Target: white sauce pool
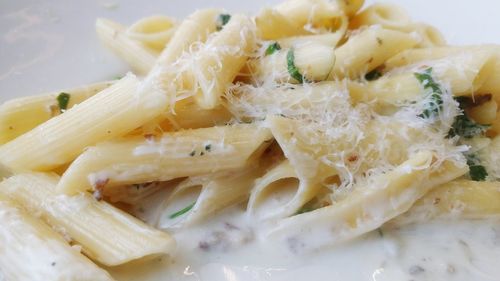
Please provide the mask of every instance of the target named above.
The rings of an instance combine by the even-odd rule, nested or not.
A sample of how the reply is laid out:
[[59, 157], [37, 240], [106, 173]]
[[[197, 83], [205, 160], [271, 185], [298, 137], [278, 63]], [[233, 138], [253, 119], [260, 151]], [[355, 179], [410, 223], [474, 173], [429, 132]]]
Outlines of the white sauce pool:
[[300, 252], [301, 244], [289, 239], [271, 240], [266, 239], [265, 229], [258, 229], [250, 226], [241, 208], [233, 208], [202, 225], [179, 230], [174, 234], [178, 244], [178, 250], [173, 260], [164, 257], [151, 260], [134, 266], [126, 265], [108, 270], [119, 281], [139, 280], [150, 281], [178, 280], [183, 281], [213, 280], [222, 281], [283, 281], [287, 280], [302, 281], [318, 280], [345, 281], [371, 280], [377, 281], [462, 280], [466, 281], [500, 280], [500, 220], [448, 222], [435, 222], [424, 224], [407, 226], [400, 229], [386, 229], [375, 231], [348, 243], [331, 247], [315, 253]]

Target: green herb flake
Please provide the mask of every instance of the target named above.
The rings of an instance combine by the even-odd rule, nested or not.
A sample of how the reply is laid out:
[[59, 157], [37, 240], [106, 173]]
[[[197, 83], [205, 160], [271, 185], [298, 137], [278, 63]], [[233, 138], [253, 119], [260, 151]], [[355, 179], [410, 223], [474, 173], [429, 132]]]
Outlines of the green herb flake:
[[208, 152], [212, 151], [211, 150], [211, 144], [207, 144], [206, 146], [205, 144], [205, 150]]
[[278, 42], [275, 42], [271, 44], [266, 48], [265, 54], [266, 56], [271, 55], [280, 50], [281, 50], [281, 47]]
[[430, 99], [427, 105], [427, 107], [419, 117], [425, 118], [429, 118], [438, 116], [439, 112], [442, 110], [443, 100], [442, 98], [443, 92], [438, 83], [433, 79], [432, 74], [432, 68], [428, 68], [424, 71], [419, 73], [414, 73], [417, 80], [423, 85], [424, 89], [431, 89]]
[[63, 92], [62, 92], [57, 96], [57, 100], [60, 112], [63, 113], [67, 109], [70, 99], [70, 94]]
[[292, 48], [288, 51], [287, 56], [287, 69], [290, 76], [294, 79], [300, 83], [308, 82], [306, 78], [302, 75], [297, 67], [296, 68], [295, 62], [295, 58], [294, 49]]
[[216, 27], [217, 31], [223, 30], [221, 29], [230, 21], [231, 17], [231, 15], [229, 14], [220, 14], [217, 19], [216, 23]]
[[371, 81], [376, 80], [382, 76], [382, 73], [377, 69], [375, 69], [365, 75], [365, 79], [368, 81]]
[[192, 157], [195, 156], [196, 152], [195, 151], [192, 151], [192, 153], [191, 151], [189, 155]]
[[172, 219], [176, 218], [182, 215], [183, 215], [188, 212], [194, 207], [195, 203], [194, 201], [193, 203], [192, 203], [184, 208], [170, 215], [169, 218]]
[[485, 181], [488, 174], [484, 166], [480, 164], [480, 159], [474, 154], [466, 154], [465, 156], [467, 160], [467, 164], [469, 167], [469, 175], [472, 181]]
[[456, 116], [451, 128], [448, 134], [448, 138], [449, 137], [459, 136], [465, 138], [471, 138], [480, 135], [484, 134], [490, 127], [490, 125], [482, 125], [477, 123], [471, 119], [464, 113], [463, 114]]

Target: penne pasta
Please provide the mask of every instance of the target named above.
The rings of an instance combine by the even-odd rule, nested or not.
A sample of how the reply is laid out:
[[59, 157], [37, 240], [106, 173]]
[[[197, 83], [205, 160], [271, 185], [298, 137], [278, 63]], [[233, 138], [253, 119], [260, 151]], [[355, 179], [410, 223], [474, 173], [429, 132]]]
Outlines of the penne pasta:
[[402, 32], [373, 27], [363, 30], [358, 34], [350, 37], [345, 44], [339, 47], [335, 51], [336, 63], [329, 77], [331, 79], [341, 79], [345, 77], [356, 78], [373, 70], [384, 63], [388, 59], [399, 53], [416, 45], [418, 41], [410, 35]]
[[0, 144], [3, 144], [23, 134], [55, 116], [59, 115], [64, 111], [80, 103], [88, 98], [109, 87], [115, 83], [115, 81], [106, 81], [75, 88], [63, 90], [62, 91], [35, 96], [23, 97], [7, 101], [0, 105]]
[[135, 72], [139, 75], [143, 75], [147, 74], [154, 64], [157, 56], [154, 52], [150, 50], [140, 43], [128, 37], [126, 33], [126, 28], [118, 23], [114, 22], [110, 20], [101, 18], [96, 21], [96, 31], [102, 43], [119, 57], [125, 61], [132, 69]]
[[0, 185], [0, 192], [18, 202], [30, 212], [40, 214], [40, 217], [55, 229], [60, 229], [65, 236], [75, 243], [81, 246], [84, 253], [95, 261], [108, 266], [114, 266], [141, 258], [173, 253], [175, 246], [175, 241], [167, 233], [157, 230], [103, 201], [98, 201], [89, 194], [81, 194], [74, 196], [67, 196], [55, 193], [59, 177], [53, 174], [31, 173], [29, 174], [18, 174], [3, 181]]
[[157, 15], [144, 18], [136, 22], [126, 29], [126, 35], [131, 39], [135, 40], [156, 51], [160, 52], [164, 49], [166, 45], [170, 40], [175, 32], [176, 26], [177, 25], [175, 20], [169, 17]]
[[274, 40], [294, 36], [307, 35], [312, 33], [304, 29], [302, 26], [273, 9], [265, 8], [256, 16], [255, 20], [257, 29], [257, 33], [259, 37], [265, 40]]
[[467, 180], [455, 180], [439, 186], [416, 202], [408, 212], [390, 222], [389, 226], [400, 226], [412, 223], [428, 221], [434, 219], [482, 219], [500, 216], [500, 186], [499, 182], [479, 182]]
[[259, 155], [272, 138], [269, 130], [259, 128], [254, 125], [239, 124], [239, 125], [215, 127], [195, 130], [186, 130], [165, 134], [158, 139], [146, 139], [142, 136], [138, 137], [103, 143], [88, 149], [73, 162], [63, 175], [57, 190], [71, 195], [82, 191], [128, 184], [170, 180], [176, 178], [199, 175], [242, 168], [253, 154]]
[[[304, 250], [309, 251], [351, 239], [379, 227], [387, 221], [406, 211], [420, 198], [435, 186], [456, 178], [467, 172], [467, 167], [462, 163], [445, 162], [437, 167], [434, 167], [432, 153], [426, 152], [421, 152], [414, 155], [408, 160], [390, 172], [379, 176], [364, 184], [355, 187], [355, 191], [342, 201], [337, 202], [330, 206], [289, 218], [280, 222], [270, 235], [290, 237], [299, 241], [305, 239], [304, 234], [315, 239], [308, 239], [309, 243]], [[312, 224], [315, 228], [309, 228]]]
[[304, 81], [321, 81], [327, 79], [334, 66], [335, 62], [335, 58], [333, 46], [325, 45], [321, 43], [309, 42], [308, 43], [298, 44], [289, 48], [280, 50], [275, 53], [253, 61], [249, 63], [249, 68], [251, 73], [257, 80], [264, 81], [271, 79], [280, 82], [301, 83]]
[[[199, 223], [227, 207], [243, 202], [248, 199], [252, 187], [256, 178], [262, 175], [266, 163], [262, 163], [262, 167], [257, 163], [251, 163], [250, 165], [238, 171], [227, 173], [222, 173], [206, 176], [191, 177], [180, 183], [161, 207], [161, 215], [158, 222], [158, 227], [163, 229], [170, 228], [182, 227]], [[179, 210], [183, 210], [185, 206], [192, 207], [185, 212], [179, 214]]]
[[94, 264], [79, 252], [78, 247], [72, 247], [58, 234], [48, 226], [27, 214], [17, 203], [0, 194], [0, 219], [2, 223], [0, 227], [0, 265], [3, 279], [17, 281], [27, 280], [34, 281], [57, 280], [92, 281], [112, 281], [113, 279], [108, 273]]
[[405, 10], [400, 7], [396, 5], [384, 3], [377, 3], [368, 7], [361, 12], [356, 15], [350, 20], [349, 27], [351, 29], [358, 29], [364, 26], [379, 25], [383, 27], [383, 28], [401, 31], [408, 31], [409, 26], [411, 23], [410, 17]]
[[137, 93], [138, 85], [137, 78], [133, 75], [129, 74], [117, 83], [58, 116], [51, 119], [12, 141], [0, 146], [0, 163], [13, 171], [24, 171], [28, 170], [47, 171], [58, 167], [72, 160], [88, 146], [126, 133], [161, 114], [167, 107], [167, 99], [163, 94], [155, 91], [148, 91]]
[[232, 15], [230, 20], [219, 32], [209, 39], [203, 47], [194, 54], [198, 59], [194, 61], [188, 71], [187, 75], [192, 81], [192, 85], [194, 92], [194, 98], [200, 107], [206, 109], [212, 109], [221, 103], [220, 97], [232, 82], [245, 64], [250, 53], [255, 47], [255, 29], [252, 22], [248, 17], [241, 15]]

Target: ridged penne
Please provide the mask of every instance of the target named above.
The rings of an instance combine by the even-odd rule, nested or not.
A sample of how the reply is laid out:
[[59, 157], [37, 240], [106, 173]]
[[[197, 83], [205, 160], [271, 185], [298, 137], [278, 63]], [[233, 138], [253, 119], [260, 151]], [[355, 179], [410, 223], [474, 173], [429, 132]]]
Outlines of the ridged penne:
[[196, 42], [204, 42], [210, 34], [216, 31], [216, 18], [221, 12], [220, 10], [212, 9], [204, 9], [195, 12], [183, 21], [176, 30], [170, 42], [160, 55], [156, 63], [156, 66], [167, 65], [172, 63], [191, 47]]
[[[160, 228], [176, 228], [199, 223], [227, 207], [247, 200], [256, 178], [262, 175], [266, 163], [260, 167], [258, 163], [253, 163], [248, 166], [238, 171], [234, 171], [229, 173], [222, 173], [204, 176], [191, 177], [180, 183], [163, 204], [161, 208], [161, 214], [157, 226]], [[185, 212], [179, 213], [179, 211], [185, 209], [187, 205], [191, 207]]]
[[126, 35], [131, 39], [135, 40], [156, 51], [160, 52], [164, 49], [166, 45], [170, 40], [175, 32], [176, 26], [177, 25], [175, 20], [171, 18], [166, 16], [156, 15], [143, 18], [136, 22], [126, 29]]
[[312, 33], [306, 30], [301, 26], [291, 19], [288, 18], [282, 14], [275, 10], [270, 8], [265, 8], [256, 16], [255, 20], [257, 29], [257, 33], [259, 37], [265, 40], [274, 40], [294, 36], [307, 35]]
[[390, 29], [402, 31], [407, 31], [411, 23], [411, 19], [405, 10], [398, 6], [393, 4], [381, 3], [376, 3], [371, 5], [356, 15], [350, 20], [349, 27], [351, 29], [357, 29], [364, 26], [379, 25], [386, 29]]
[[[23, 134], [55, 116], [59, 115], [66, 110], [94, 95], [115, 83], [115, 81], [106, 81], [75, 88], [62, 90], [58, 92], [51, 93], [34, 96], [23, 97], [10, 100], [0, 105], [0, 144], [3, 144]], [[68, 102], [62, 100], [59, 103], [58, 98], [62, 94], [68, 94]], [[60, 106], [64, 106], [61, 110]]]
[[411, 48], [417, 44], [418, 40], [407, 33], [375, 27], [372, 27], [361, 31], [357, 34], [350, 37], [345, 44], [339, 47], [335, 51], [336, 63], [330, 75], [330, 79], [340, 79], [345, 77], [354, 78], [359, 77], [371, 71], [382, 64], [388, 59], [404, 50]]
[[[288, 48], [280, 50], [275, 53], [250, 62], [249, 67], [250, 71], [254, 77], [258, 80], [264, 81], [270, 79], [280, 82], [301, 83], [305, 80], [308, 81], [321, 81], [327, 79], [335, 64], [334, 46], [325, 45], [321, 43], [311, 42], [306, 43], [300, 43]], [[291, 73], [290, 67], [294, 67], [298, 70], [297, 74]]]
[[61, 281], [65, 280], [84, 281], [112, 281], [113, 279], [108, 273], [94, 264], [79, 252], [76, 247], [72, 247], [57, 233], [47, 225], [35, 218], [28, 215], [21, 206], [4, 196], [0, 194], [0, 219], [2, 223], [0, 227], [0, 267], [3, 279], [11, 281], [39, 281], [54, 280]]
[[129, 74], [114, 85], [86, 100], [62, 114], [53, 118], [24, 134], [0, 147], [0, 164], [14, 171], [21, 171], [32, 170], [45, 171], [50, 170], [69, 162], [81, 153], [83, 149], [98, 142], [122, 135], [138, 127], [159, 115], [167, 108], [167, 98], [161, 93], [154, 91], [137, 92], [139, 83], [135, 75]]
[[311, 29], [311, 31], [320, 30], [337, 30], [339, 22], [344, 21], [341, 19], [344, 14], [341, 7], [337, 1], [317, 0], [289, 0], [277, 5], [273, 8], [279, 13], [292, 21], [299, 26], [303, 27], [307, 30]]
[[0, 193], [8, 196], [19, 203], [30, 212], [38, 214], [44, 220], [55, 229], [61, 229], [62, 233], [75, 243], [82, 246], [82, 250], [86, 255], [104, 265], [113, 266], [125, 263], [135, 259], [173, 253], [176, 243], [170, 235], [149, 226], [139, 220], [103, 201], [98, 201], [90, 195], [84, 193], [74, 196], [67, 196], [56, 193], [56, 186], [60, 177], [53, 174], [31, 173], [29, 174], [18, 174], [3, 181], [0, 185]]
[[389, 226], [400, 226], [413, 223], [425, 222], [434, 219], [483, 219], [500, 216], [500, 182], [489, 182], [485, 181], [481, 182], [466, 180], [455, 180], [439, 186], [416, 202], [409, 211], [389, 222]]
[[232, 15], [228, 23], [217, 33], [206, 42], [194, 55], [197, 59], [192, 62], [186, 75], [191, 79], [192, 86], [194, 91], [194, 96], [199, 106], [206, 109], [211, 109], [220, 104], [220, 98], [245, 64], [250, 54], [256, 47], [255, 27], [251, 19], [243, 15]]
[[255, 185], [252, 191], [248, 204], [247, 211], [250, 216], [258, 220], [264, 220], [276, 218], [283, 218], [294, 214], [306, 203], [318, 193], [321, 187], [319, 183], [307, 178], [299, 178], [294, 168], [287, 159], [269, 171], [263, 176], [255, 181]]
[[307, 235], [309, 243], [304, 250], [312, 250], [351, 239], [377, 228], [387, 221], [405, 212], [419, 199], [434, 187], [454, 179], [466, 173], [468, 169], [465, 163], [457, 163], [446, 161], [436, 166], [433, 159], [433, 154], [429, 152], [419, 152], [411, 157], [405, 162], [388, 173], [380, 175], [364, 183], [360, 183], [354, 187], [354, 191], [344, 199], [329, 206], [282, 220], [270, 235], [285, 236], [300, 241]]
[[141, 43], [130, 38], [126, 34], [126, 27], [120, 24], [107, 19], [101, 19], [96, 20], [96, 32], [103, 44], [129, 65], [133, 71], [140, 75], [146, 75], [153, 66], [157, 57], [155, 53], [147, 48]]
[[194, 176], [244, 167], [253, 153], [260, 154], [261, 150], [273, 137], [268, 129], [249, 124], [231, 125], [192, 130], [185, 130], [165, 134], [157, 139], [145, 139], [143, 136], [104, 143], [89, 148], [73, 162], [63, 175], [58, 187], [58, 191], [70, 194], [74, 194], [82, 191], [127, 184], [161, 181], [182, 177]]

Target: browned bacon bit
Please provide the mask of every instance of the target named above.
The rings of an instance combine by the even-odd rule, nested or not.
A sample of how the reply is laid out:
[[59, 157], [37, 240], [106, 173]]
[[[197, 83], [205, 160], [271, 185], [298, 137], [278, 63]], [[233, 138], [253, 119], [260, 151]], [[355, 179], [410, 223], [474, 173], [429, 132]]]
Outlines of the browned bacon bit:
[[107, 179], [101, 179], [97, 180], [94, 184], [94, 188], [95, 190], [93, 194], [94, 198], [99, 201], [102, 200], [103, 196], [103, 192], [104, 188], [107, 184], [109, 182], [109, 178], [105, 178]]
[[149, 141], [153, 141], [155, 136], [154, 134], [148, 133], [149, 134], [144, 134], [144, 138]]
[[351, 154], [348, 158], [349, 163], [350, 162], [354, 162], [358, 160], [358, 156], [354, 154], [352, 156]]

